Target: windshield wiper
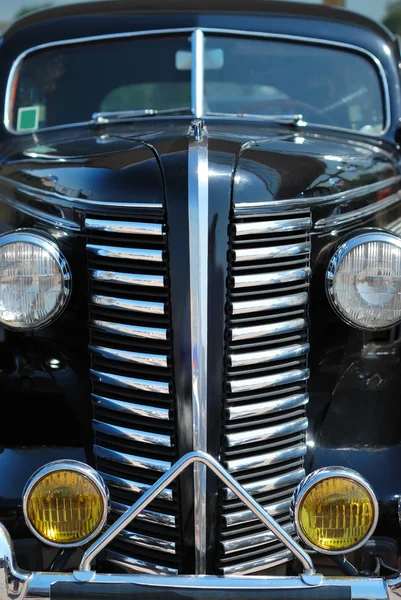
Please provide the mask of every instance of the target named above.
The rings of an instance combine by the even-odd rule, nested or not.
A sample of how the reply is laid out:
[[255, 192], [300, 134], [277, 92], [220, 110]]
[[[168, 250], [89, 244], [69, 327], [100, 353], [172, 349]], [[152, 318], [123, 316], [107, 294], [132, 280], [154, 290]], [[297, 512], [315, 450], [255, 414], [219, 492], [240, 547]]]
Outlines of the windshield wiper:
[[300, 127], [304, 127], [308, 124], [303, 118], [303, 114], [284, 114], [270, 115], [247, 113], [230, 113], [214, 112], [210, 112], [209, 115], [214, 116], [245, 118], [248, 119], [263, 120], [275, 123], [282, 124], [287, 124], [296, 126]]
[[162, 115], [177, 115], [190, 113], [192, 114], [190, 107], [180, 107], [182, 108], [164, 109], [158, 109], [146, 108], [137, 110], [121, 111], [113, 111], [97, 112], [92, 114], [92, 122], [97, 123], [108, 123], [112, 121], [128, 120], [143, 117], [148, 117]]

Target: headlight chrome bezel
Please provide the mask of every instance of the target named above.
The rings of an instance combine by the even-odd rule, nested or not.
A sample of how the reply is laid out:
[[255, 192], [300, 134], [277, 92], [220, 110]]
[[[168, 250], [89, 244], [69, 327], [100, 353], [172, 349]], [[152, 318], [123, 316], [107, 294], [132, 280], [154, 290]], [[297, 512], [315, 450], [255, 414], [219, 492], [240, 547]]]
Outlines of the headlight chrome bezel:
[[[300, 538], [306, 545], [320, 554], [331, 555], [342, 555], [356, 550], [362, 547], [370, 538], [374, 534], [379, 518], [379, 507], [377, 498], [373, 489], [369, 482], [361, 475], [356, 471], [345, 467], [335, 466], [321, 468], [314, 471], [305, 477], [300, 483], [294, 491], [290, 505], [290, 515], [295, 527], [296, 531]], [[365, 488], [372, 501], [374, 513], [374, 516], [371, 524], [363, 539], [354, 545], [346, 549], [332, 550], [323, 549], [312, 542], [304, 533], [300, 524], [299, 512], [306, 494], [316, 485], [326, 479], [339, 478], [347, 479]]]
[[0, 325], [6, 329], [17, 332], [26, 332], [38, 330], [47, 326], [58, 318], [64, 311], [70, 298], [72, 290], [72, 275], [70, 267], [67, 260], [56, 243], [52, 238], [44, 233], [28, 229], [15, 230], [11, 233], [5, 233], [0, 236], [0, 249], [7, 245], [18, 243], [26, 243], [35, 245], [47, 252], [55, 262], [60, 270], [61, 280], [60, 301], [55, 309], [48, 317], [39, 323], [29, 324], [25, 326], [17, 325], [12, 325], [9, 321], [5, 321], [0, 317]]
[[401, 317], [396, 321], [389, 325], [372, 327], [366, 326], [352, 320], [348, 314], [344, 312], [336, 301], [334, 290], [334, 280], [339, 267], [346, 255], [358, 246], [373, 242], [378, 242], [391, 244], [401, 251], [401, 238], [394, 233], [388, 230], [364, 230], [354, 233], [339, 246], [334, 253], [327, 267], [325, 281], [326, 293], [330, 304], [334, 312], [348, 325], [359, 330], [369, 332], [384, 331], [401, 324]]
[[[57, 548], [78, 548], [97, 537], [105, 526], [110, 508], [110, 498], [109, 491], [103, 479], [95, 469], [82, 462], [70, 459], [52, 461], [46, 464], [33, 473], [25, 485], [22, 496], [22, 506], [25, 523], [29, 529], [40, 541], [49, 546]], [[103, 502], [103, 509], [101, 518], [97, 526], [92, 533], [82, 540], [66, 543], [56, 542], [49, 540], [40, 534], [31, 522], [28, 513], [28, 502], [32, 491], [37, 484], [46, 476], [57, 471], [74, 471], [85, 476], [98, 490]]]

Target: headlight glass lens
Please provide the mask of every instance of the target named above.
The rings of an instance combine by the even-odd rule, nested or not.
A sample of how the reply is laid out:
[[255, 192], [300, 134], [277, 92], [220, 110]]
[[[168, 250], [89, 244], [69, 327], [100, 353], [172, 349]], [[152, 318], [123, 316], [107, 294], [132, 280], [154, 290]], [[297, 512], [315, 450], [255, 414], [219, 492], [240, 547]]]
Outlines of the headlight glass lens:
[[329, 297], [335, 308], [346, 321], [357, 327], [374, 330], [392, 327], [401, 320], [401, 240], [393, 234], [380, 232], [364, 234], [352, 239], [337, 250], [329, 266], [327, 274], [327, 282]]
[[76, 545], [88, 539], [103, 523], [105, 511], [105, 500], [100, 490], [91, 479], [79, 472], [71, 470], [57, 470], [41, 477], [32, 487], [27, 495], [25, 509], [27, 521], [36, 533], [45, 541], [58, 545]]
[[372, 496], [364, 486], [357, 482], [344, 477], [330, 477], [322, 480], [311, 487], [301, 499], [298, 511], [298, 525], [301, 535], [314, 547], [330, 553], [343, 552], [358, 546], [369, 537], [370, 531], [375, 520], [375, 504]]
[[71, 276], [67, 261], [62, 255], [55, 243], [43, 236], [33, 233], [20, 231], [0, 237], [0, 321], [6, 328], [26, 330], [42, 327], [57, 317], [66, 304], [70, 293]]

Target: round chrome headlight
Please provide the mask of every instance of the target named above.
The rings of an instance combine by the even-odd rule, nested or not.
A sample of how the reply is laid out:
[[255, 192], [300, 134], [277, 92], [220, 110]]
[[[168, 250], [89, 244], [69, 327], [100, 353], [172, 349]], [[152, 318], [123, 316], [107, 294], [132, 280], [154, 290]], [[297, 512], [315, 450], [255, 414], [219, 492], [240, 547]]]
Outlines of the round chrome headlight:
[[362, 233], [344, 242], [337, 250], [331, 260], [326, 273], [326, 287], [329, 299], [336, 312], [349, 324], [361, 329], [376, 330], [389, 328], [401, 322], [401, 239], [393, 233], [382, 231], [371, 231]]
[[0, 323], [6, 328], [16, 330], [31, 330], [43, 327], [58, 317], [67, 303], [71, 290], [71, 273], [67, 262], [56, 244], [48, 238], [35, 232], [22, 230], [0, 236]]

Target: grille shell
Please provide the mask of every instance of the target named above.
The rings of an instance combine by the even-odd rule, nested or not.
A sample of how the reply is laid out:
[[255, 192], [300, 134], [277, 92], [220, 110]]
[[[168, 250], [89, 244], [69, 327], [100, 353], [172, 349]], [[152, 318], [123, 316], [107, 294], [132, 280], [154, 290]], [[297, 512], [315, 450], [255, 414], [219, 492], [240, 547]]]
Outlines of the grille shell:
[[[88, 216], [86, 220], [90, 304], [89, 317], [92, 396], [94, 411], [93, 427], [95, 435], [94, 451], [97, 469], [109, 486], [111, 497], [110, 524], [123, 512], [176, 461], [176, 413], [174, 399], [167, 236], [163, 218], [142, 218], [115, 220]], [[162, 574], [176, 574], [182, 570], [180, 520], [179, 483], [175, 483], [167, 489], [110, 544], [107, 551], [107, 559], [122, 570]]]
[[[225, 466], [289, 533], [295, 535], [289, 516], [289, 504], [293, 490], [304, 476], [303, 458], [306, 453], [305, 434], [307, 423], [305, 407], [308, 401], [306, 383], [309, 376], [307, 361], [308, 351], [308, 297], [310, 270], [310, 210], [274, 214], [242, 216], [235, 214], [231, 217], [228, 261], [227, 306], [223, 429], [222, 460]], [[291, 555], [227, 489], [221, 489], [220, 498], [221, 519], [218, 538], [217, 570], [225, 575], [258, 573], [290, 559]]]

